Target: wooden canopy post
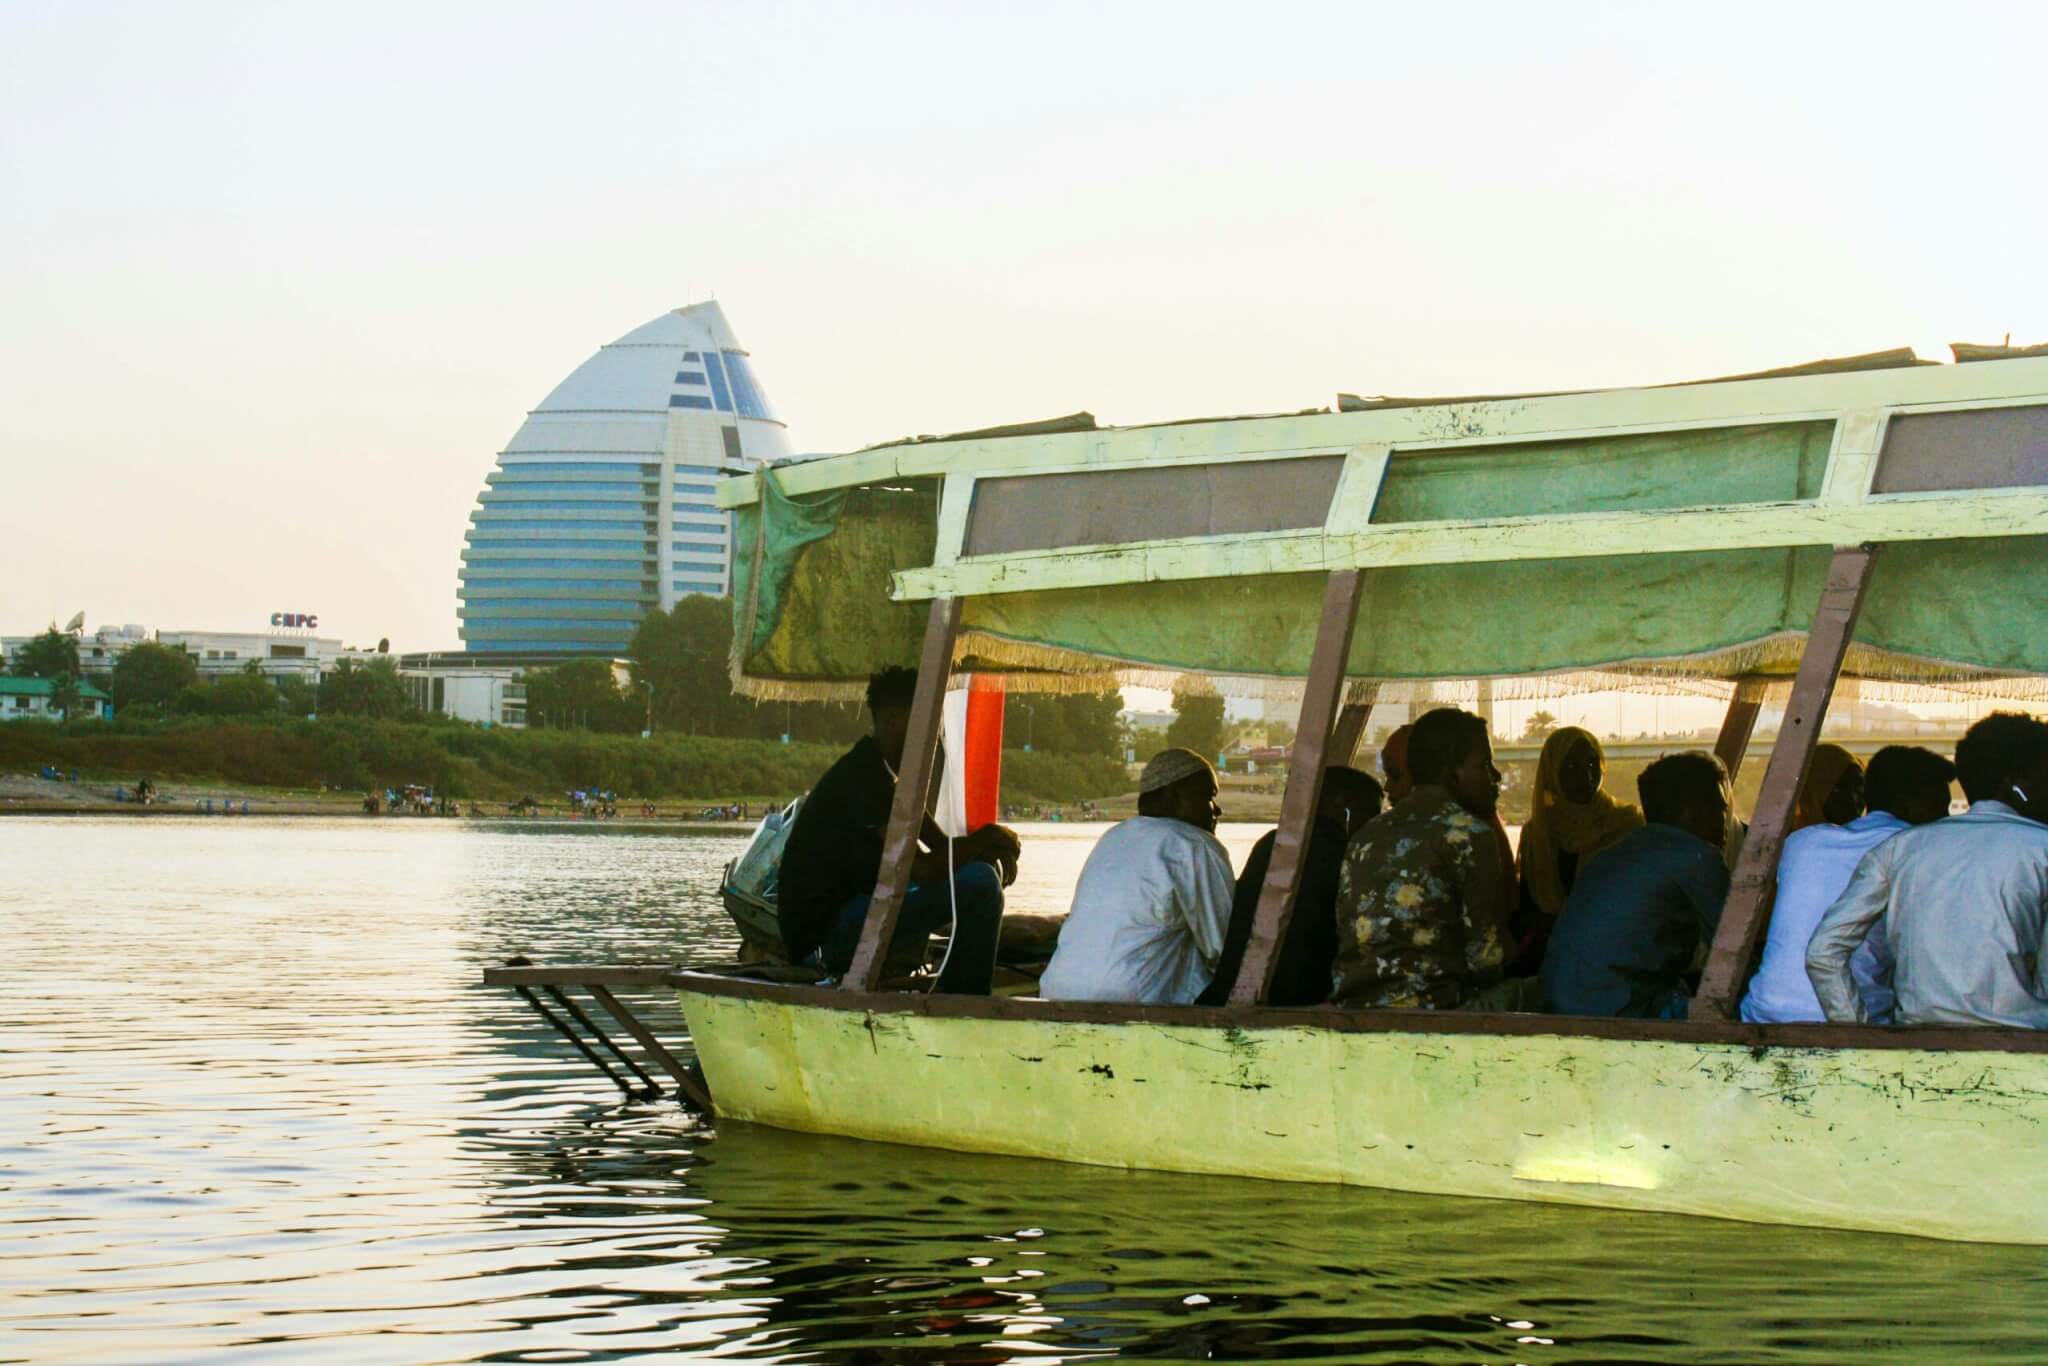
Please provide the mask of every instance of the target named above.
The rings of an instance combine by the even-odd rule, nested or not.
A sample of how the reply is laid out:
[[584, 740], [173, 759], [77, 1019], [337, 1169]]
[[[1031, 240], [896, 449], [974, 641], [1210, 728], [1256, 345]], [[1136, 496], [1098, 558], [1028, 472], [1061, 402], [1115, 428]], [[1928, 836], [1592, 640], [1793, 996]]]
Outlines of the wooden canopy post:
[[1875, 552], [1868, 545], [1836, 549], [1776, 741], [1767, 766], [1755, 812], [1736, 867], [1698, 993], [1688, 1012], [1694, 1021], [1732, 1021], [1766, 925], [1775, 891], [1776, 865], [1863, 600]]
[[1264, 1001], [1294, 909], [1329, 751], [1354, 629], [1362, 579], [1358, 569], [1341, 569], [1329, 574], [1293, 747], [1278, 830], [1247, 947], [1229, 998], [1235, 1006]]
[[856, 951], [841, 986], [852, 991], [872, 991], [877, 987], [907, 891], [927, 811], [941, 723], [941, 710], [961, 615], [961, 601], [948, 595], [932, 599], [905, 743], [894, 794], [878, 879]]
[[1731, 784], [1740, 772], [1761, 706], [1760, 693], [1760, 685], [1748, 679], [1739, 679], [1714, 746], [1714, 752], [1727, 771]]
[[1345, 703], [1339, 712], [1323, 762], [1323, 767], [1347, 766], [1352, 763], [1373, 709], [1373, 700]]

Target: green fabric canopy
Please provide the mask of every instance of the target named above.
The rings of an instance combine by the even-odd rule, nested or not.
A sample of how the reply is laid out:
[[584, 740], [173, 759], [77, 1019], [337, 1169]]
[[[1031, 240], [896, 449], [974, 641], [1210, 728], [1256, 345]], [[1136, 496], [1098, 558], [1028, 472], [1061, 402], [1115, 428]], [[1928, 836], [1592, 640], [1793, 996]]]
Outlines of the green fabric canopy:
[[[1802, 547], [1368, 569], [1348, 673], [1369, 680], [1508, 678], [1585, 671], [1720, 678], [1790, 671], [1826, 578], [1828, 549]], [[881, 666], [917, 659], [926, 604], [888, 598], [893, 573], [930, 564], [936, 539], [937, 480], [854, 488], [796, 500], [784, 496], [770, 473], [760, 501], [738, 513], [734, 676], [754, 695], [842, 696]], [[1374, 523], [1787, 501], [1817, 496], [1833, 424], [1807, 422], [1397, 455], [1374, 513]], [[1289, 679], [1305, 676], [1320, 611], [1322, 573], [1166, 581], [973, 597], [963, 603], [962, 659], [979, 667], [1100, 679], [1111, 670], [1169, 671]], [[1865, 676], [1912, 682], [1959, 681], [1983, 674], [2048, 674], [2048, 639], [2040, 609], [2048, 542], [2031, 537], [1900, 543], [1879, 552], [1849, 665]]]

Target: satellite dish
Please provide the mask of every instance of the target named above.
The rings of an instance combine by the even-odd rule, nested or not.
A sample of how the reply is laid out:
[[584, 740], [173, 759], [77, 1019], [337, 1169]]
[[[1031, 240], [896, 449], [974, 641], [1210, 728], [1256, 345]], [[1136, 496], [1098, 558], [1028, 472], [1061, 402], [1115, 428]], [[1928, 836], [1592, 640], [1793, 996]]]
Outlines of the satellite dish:
[[74, 615], [64, 628], [66, 632], [82, 632], [85, 624], [85, 613], [81, 611]]

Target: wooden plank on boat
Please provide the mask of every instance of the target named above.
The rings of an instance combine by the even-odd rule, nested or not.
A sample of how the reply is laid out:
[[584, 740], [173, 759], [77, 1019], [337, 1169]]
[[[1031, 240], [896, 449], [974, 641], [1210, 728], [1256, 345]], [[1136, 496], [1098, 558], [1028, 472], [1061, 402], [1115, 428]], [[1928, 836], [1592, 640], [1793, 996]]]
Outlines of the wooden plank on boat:
[[668, 984], [674, 965], [534, 965], [515, 967], [492, 967], [484, 969], [483, 981], [485, 985], [511, 987], [526, 986], [659, 987]]
[[1339, 570], [1329, 575], [1293, 747], [1280, 818], [1265, 884], [1262, 888], [1250, 936], [1230, 998], [1232, 1004], [1254, 1004], [1265, 999], [1294, 910], [1336, 716], [1360, 598], [1362, 576], [1358, 570]]
[[1731, 785], [1740, 772], [1761, 706], [1761, 697], [1745, 697], [1746, 686], [1738, 682], [1738, 690], [1730, 702], [1714, 746], [1714, 752], [1727, 770]]
[[1863, 600], [1875, 554], [1873, 546], [1839, 548], [1834, 555], [1762, 785], [1754, 815], [1737, 864], [1699, 990], [1688, 1012], [1692, 1019], [1732, 1020], [1766, 926], [1775, 890], [1776, 865]]
[[680, 991], [858, 1012], [868, 1015], [919, 1014], [955, 1018], [1108, 1024], [1157, 1025], [1226, 1029], [1320, 1029], [1341, 1032], [1382, 1032], [1420, 1036], [1487, 1034], [1726, 1044], [1762, 1048], [1984, 1051], [2020, 1053], [2048, 1053], [2048, 1031], [1971, 1027], [1798, 1024], [1755, 1025], [1736, 1021], [1669, 1021], [1537, 1014], [1399, 1009], [1353, 1010], [1340, 1007], [1172, 1006], [896, 992], [856, 992], [843, 989], [762, 982], [679, 969], [670, 974], [670, 984]]
[[878, 984], [907, 890], [928, 806], [944, 696], [961, 615], [960, 600], [942, 596], [932, 602], [919, 668], [918, 678], [884, 846], [882, 865], [860, 939], [842, 986], [848, 989], [870, 991]]
[[[796, 497], [869, 482], [921, 477], [1210, 460], [1221, 454], [1248, 457], [1392, 446], [1413, 450], [1759, 423], [1871, 412], [1921, 405], [1998, 406], [2048, 395], [2048, 357], [1961, 365], [1942, 365], [1629, 389], [1496, 398], [1447, 398], [1431, 404], [1366, 411], [1244, 418], [997, 438], [969, 437], [884, 447], [785, 466], [776, 475], [783, 493]], [[722, 479], [715, 493], [721, 509], [745, 506], [761, 498], [761, 478], [751, 475]]]
[[1346, 703], [1339, 713], [1324, 760], [1324, 767], [1350, 766], [1353, 762], [1374, 705], [1371, 701]]
[[1935, 493], [1852, 502], [1775, 502], [1699, 508], [1586, 512], [1566, 515], [1487, 518], [1384, 524], [1342, 533], [1311, 529], [994, 555], [895, 573], [890, 594], [896, 600], [1102, 587], [1121, 584], [1381, 568], [1827, 546], [1856, 542], [1898, 542], [2048, 535], [2048, 492], [2026, 489], [1967, 493]]
[[713, 1108], [710, 1093], [699, 1077], [677, 1060], [635, 1014], [603, 985], [585, 984], [592, 997], [635, 1039], [652, 1059], [671, 1075], [679, 1089], [707, 1115]]

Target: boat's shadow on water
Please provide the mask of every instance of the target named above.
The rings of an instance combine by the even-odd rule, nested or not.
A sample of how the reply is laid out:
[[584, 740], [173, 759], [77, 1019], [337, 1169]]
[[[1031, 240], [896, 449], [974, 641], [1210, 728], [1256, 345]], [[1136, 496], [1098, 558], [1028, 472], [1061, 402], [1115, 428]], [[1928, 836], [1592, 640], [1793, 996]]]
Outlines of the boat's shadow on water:
[[[491, 1205], [502, 1216], [563, 1235], [553, 1253], [565, 1296], [587, 1300], [593, 1273], [635, 1307], [626, 1317], [747, 1355], [844, 1362], [953, 1362], [1089, 1358], [1500, 1361], [2037, 1360], [2048, 1337], [2048, 1260], [2037, 1251], [1606, 1211], [1099, 1168], [863, 1143], [734, 1123], [698, 1126], [665, 1105], [599, 1110], [570, 1118], [496, 1170]], [[647, 1231], [624, 1252], [621, 1221]], [[575, 1229], [604, 1240], [580, 1254]]]

